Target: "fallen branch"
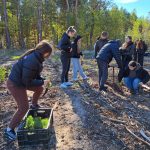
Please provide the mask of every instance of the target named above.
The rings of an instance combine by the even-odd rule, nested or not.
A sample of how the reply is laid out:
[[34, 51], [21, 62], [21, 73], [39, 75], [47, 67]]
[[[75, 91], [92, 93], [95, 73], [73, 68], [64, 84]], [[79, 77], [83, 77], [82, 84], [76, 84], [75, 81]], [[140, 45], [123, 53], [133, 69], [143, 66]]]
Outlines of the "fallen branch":
[[149, 137], [145, 134], [143, 128], [142, 130], [141, 128], [140, 133], [146, 140], [150, 142], [150, 137]]
[[150, 147], [150, 143], [142, 139], [136, 135], [129, 129], [126, 127], [125, 127], [128, 132], [137, 139]]
[[107, 117], [102, 115], [101, 117], [109, 120], [114, 122], [121, 123], [125, 124], [127, 122], [125, 121], [116, 119], [110, 118]]

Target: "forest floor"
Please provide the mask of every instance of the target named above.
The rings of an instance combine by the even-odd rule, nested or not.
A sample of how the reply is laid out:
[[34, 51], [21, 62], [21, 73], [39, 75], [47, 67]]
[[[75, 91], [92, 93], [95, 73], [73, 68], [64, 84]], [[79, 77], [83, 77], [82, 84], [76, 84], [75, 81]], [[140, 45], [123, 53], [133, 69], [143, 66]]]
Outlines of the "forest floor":
[[[44, 97], [39, 99], [40, 104], [45, 107], [53, 107], [56, 101], [58, 104], [54, 111], [54, 124], [53, 122], [54, 129], [53, 134], [51, 140], [50, 150], [120, 150], [150, 150], [150, 143], [149, 145], [137, 139], [128, 132], [127, 129], [131, 130], [134, 133], [141, 138], [146, 141], [140, 134], [140, 130], [143, 129], [150, 138], [150, 91], [142, 90], [140, 95], [136, 96], [130, 95], [129, 91], [121, 84], [117, 83], [117, 76], [115, 79], [114, 84], [112, 78], [112, 68], [109, 69], [109, 78], [107, 82], [108, 88], [108, 93], [100, 93], [98, 86], [98, 74], [97, 65], [95, 60], [91, 59], [91, 54], [86, 53], [83, 62], [83, 67], [86, 73], [90, 80], [85, 81], [81, 80], [75, 82], [73, 86], [69, 88], [64, 90], [59, 88], [60, 83], [61, 65], [58, 54], [57, 54], [45, 62], [44, 66], [43, 75], [44, 76], [51, 79], [52, 86], [48, 92]], [[13, 114], [16, 110], [16, 105], [12, 97], [7, 90], [5, 84], [0, 85], [0, 150], [19, 150], [18, 146], [17, 141], [13, 143], [9, 144], [3, 139], [3, 130], [8, 124]], [[9, 59], [2, 58], [1, 61], [1, 65], [8, 66], [15, 62]], [[27, 150], [44, 150], [44, 147], [29, 147], [25, 148], [20, 149]], [[32, 92], [28, 92], [30, 98], [32, 96]], [[72, 75], [71, 70], [69, 74], [71, 80]], [[115, 73], [116, 75], [117, 71], [116, 69]]]

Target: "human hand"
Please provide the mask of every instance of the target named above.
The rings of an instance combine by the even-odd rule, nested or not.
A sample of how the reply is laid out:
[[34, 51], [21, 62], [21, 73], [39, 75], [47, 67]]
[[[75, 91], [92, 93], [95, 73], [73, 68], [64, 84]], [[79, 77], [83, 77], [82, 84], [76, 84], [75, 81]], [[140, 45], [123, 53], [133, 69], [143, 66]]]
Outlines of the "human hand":
[[50, 80], [44, 80], [44, 85], [47, 86], [50, 82]]

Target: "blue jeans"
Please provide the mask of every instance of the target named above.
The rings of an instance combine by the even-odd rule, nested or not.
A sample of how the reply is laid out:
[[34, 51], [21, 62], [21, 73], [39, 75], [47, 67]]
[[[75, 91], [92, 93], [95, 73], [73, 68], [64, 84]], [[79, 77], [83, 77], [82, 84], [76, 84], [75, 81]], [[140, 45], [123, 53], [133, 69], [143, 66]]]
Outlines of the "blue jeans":
[[84, 80], [86, 77], [87, 77], [83, 71], [79, 58], [71, 58], [72, 63], [73, 67], [73, 78], [74, 80], [77, 79], [78, 71]]
[[139, 85], [139, 83], [142, 81], [138, 78], [133, 78], [127, 77], [125, 78], [124, 79], [124, 83], [127, 88], [131, 90], [134, 90], [135, 92], [138, 91]]

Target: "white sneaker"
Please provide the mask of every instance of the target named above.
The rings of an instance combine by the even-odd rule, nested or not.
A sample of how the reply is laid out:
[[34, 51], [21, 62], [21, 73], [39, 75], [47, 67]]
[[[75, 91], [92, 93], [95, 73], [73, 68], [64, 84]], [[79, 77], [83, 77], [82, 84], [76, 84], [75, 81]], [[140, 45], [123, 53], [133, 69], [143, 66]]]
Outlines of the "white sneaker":
[[90, 78], [86, 76], [86, 77], [83, 78], [83, 80], [86, 80]]
[[60, 86], [60, 88], [67, 88], [67, 85], [64, 83], [63, 82]]
[[70, 82], [68, 82], [63, 83], [67, 86], [72, 86], [74, 84]]
[[72, 82], [73, 81], [75, 82], [79, 80], [77, 78], [73, 78]]

